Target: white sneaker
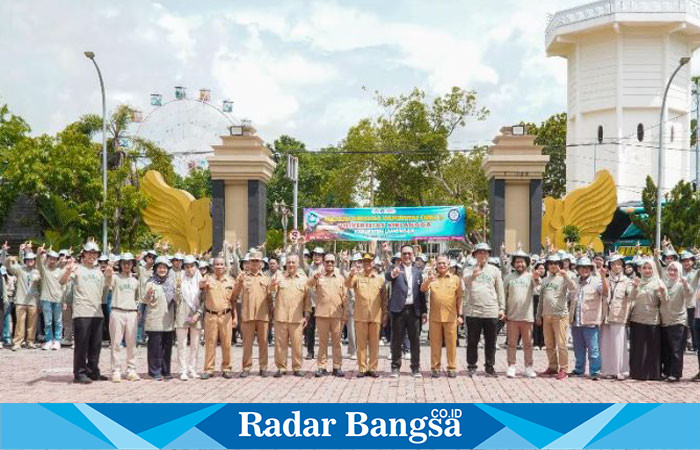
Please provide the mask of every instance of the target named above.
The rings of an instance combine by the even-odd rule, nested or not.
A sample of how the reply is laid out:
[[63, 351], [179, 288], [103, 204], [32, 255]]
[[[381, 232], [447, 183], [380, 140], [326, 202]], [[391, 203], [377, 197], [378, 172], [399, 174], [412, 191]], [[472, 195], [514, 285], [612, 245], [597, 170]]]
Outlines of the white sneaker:
[[509, 366], [506, 372], [506, 376], [509, 378], [515, 378], [517, 373], [516, 367], [514, 365], [510, 365], [512, 366]]
[[112, 376], [112, 380], [114, 383], [118, 383], [122, 381], [121, 374], [118, 372], [114, 372]]
[[61, 349], [61, 345], [59, 341], [53, 341], [52, 350], [59, 350]]
[[530, 366], [525, 368], [525, 376], [529, 378], [536, 378], [537, 376], [537, 374], [534, 369]]
[[43, 349], [41, 350], [50, 350], [52, 347], [52, 342], [50, 341], [48, 341], [44, 343], [41, 348]]
[[189, 379], [186, 373], [184, 372], [180, 375], [179, 379], [182, 381], [188, 381]]
[[193, 379], [199, 379], [200, 377], [196, 371], [194, 370], [193, 370], [189, 372], [189, 377]]
[[357, 358], [356, 354], [354, 353], [350, 355], [350, 359], [352, 360], [356, 360]]
[[140, 379], [139, 375], [136, 372], [132, 371], [128, 373], [127, 378], [130, 381], [139, 381]]

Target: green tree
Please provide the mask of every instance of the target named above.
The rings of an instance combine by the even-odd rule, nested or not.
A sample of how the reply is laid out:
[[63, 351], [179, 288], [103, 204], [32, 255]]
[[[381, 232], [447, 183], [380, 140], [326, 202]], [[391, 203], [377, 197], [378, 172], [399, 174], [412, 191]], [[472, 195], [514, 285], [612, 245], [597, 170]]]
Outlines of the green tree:
[[556, 198], [562, 198], [566, 193], [566, 147], [567, 113], [559, 113], [551, 116], [538, 126], [533, 123], [520, 122], [528, 127], [528, 133], [536, 136], [535, 145], [543, 145], [543, 154], [550, 155], [550, 160], [547, 165], [543, 177], [543, 196], [550, 196]]
[[177, 177], [174, 187], [187, 191], [197, 199], [205, 197], [212, 197], [212, 191], [211, 174], [210, 169], [194, 168], [184, 177]]

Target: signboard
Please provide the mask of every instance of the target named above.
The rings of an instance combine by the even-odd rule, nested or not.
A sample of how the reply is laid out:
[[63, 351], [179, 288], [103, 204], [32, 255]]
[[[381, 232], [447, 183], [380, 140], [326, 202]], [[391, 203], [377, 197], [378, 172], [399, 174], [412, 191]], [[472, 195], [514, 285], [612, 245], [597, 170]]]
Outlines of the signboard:
[[333, 240], [366, 241], [381, 240], [392, 241], [429, 240], [463, 240], [465, 231], [465, 211], [463, 206], [432, 206], [426, 207], [362, 208], [304, 208], [304, 233], [307, 240]]

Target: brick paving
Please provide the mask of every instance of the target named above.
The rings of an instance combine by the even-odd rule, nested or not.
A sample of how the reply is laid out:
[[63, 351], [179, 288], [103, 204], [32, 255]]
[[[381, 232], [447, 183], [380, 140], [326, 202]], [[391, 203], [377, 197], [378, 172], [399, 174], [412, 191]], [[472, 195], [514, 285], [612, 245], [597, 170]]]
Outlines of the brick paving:
[[[387, 358], [389, 347], [380, 347], [380, 378], [356, 379], [356, 361], [347, 358], [342, 363], [347, 375], [342, 379], [329, 376], [321, 379], [313, 377], [317, 361], [304, 360], [305, 377], [263, 378], [255, 374], [246, 379], [234, 378], [229, 381], [218, 376], [208, 380], [181, 381], [177, 378], [164, 382], [156, 382], [146, 378], [146, 348], [140, 347], [137, 352], [138, 372], [144, 379], [137, 382], [123, 381], [119, 384], [105, 381], [84, 386], [72, 384], [72, 350], [66, 348], [56, 351], [30, 350], [0, 350], [0, 401], [5, 402], [311, 402], [387, 403], [402, 402], [700, 402], [700, 384], [687, 381], [698, 369], [696, 356], [688, 352], [685, 358], [684, 380], [678, 383], [605, 380], [594, 382], [588, 379], [573, 378], [563, 381], [547, 378], [528, 379], [524, 378], [507, 379], [504, 374], [506, 366], [504, 349], [498, 348], [496, 368], [500, 375], [496, 379], [480, 376], [472, 380], [466, 376], [465, 347], [458, 348], [458, 378], [429, 378], [429, 348], [424, 344], [421, 349], [421, 360], [424, 379], [414, 379], [407, 373], [409, 360], [405, 360], [400, 379], [389, 379], [390, 362]], [[538, 371], [546, 369], [546, 353], [535, 349], [535, 367]], [[100, 366], [106, 376], [110, 374], [109, 350], [102, 349]], [[242, 351], [240, 347], [233, 347], [234, 371], [239, 371]], [[177, 348], [173, 348], [173, 373], [178, 372]], [[270, 367], [273, 371], [272, 347], [270, 347]], [[522, 352], [518, 352], [518, 361], [522, 363]], [[200, 367], [203, 356], [203, 347], [200, 353]], [[257, 370], [257, 359], [252, 369]]]

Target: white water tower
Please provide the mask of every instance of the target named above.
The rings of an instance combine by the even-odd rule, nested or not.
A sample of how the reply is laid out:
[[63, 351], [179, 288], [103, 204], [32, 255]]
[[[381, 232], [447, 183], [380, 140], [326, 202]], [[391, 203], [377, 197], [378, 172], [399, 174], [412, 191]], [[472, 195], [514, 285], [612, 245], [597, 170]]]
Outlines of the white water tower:
[[[596, 171], [606, 169], [610, 171], [618, 187], [618, 201], [640, 200], [646, 177], [649, 173], [656, 183], [658, 176], [658, 147], [660, 110], [666, 82], [677, 67], [681, 57], [691, 56], [700, 43], [700, 0], [603, 0], [559, 12], [552, 16], [546, 29], [545, 45], [548, 56], [559, 56], [567, 59], [568, 73], [567, 100], [567, 192], [591, 182]], [[686, 64], [676, 76], [670, 88], [666, 104], [664, 190], [670, 189], [681, 179], [691, 180], [695, 179], [695, 154], [690, 148], [691, 93], [690, 86], [690, 67]]]

